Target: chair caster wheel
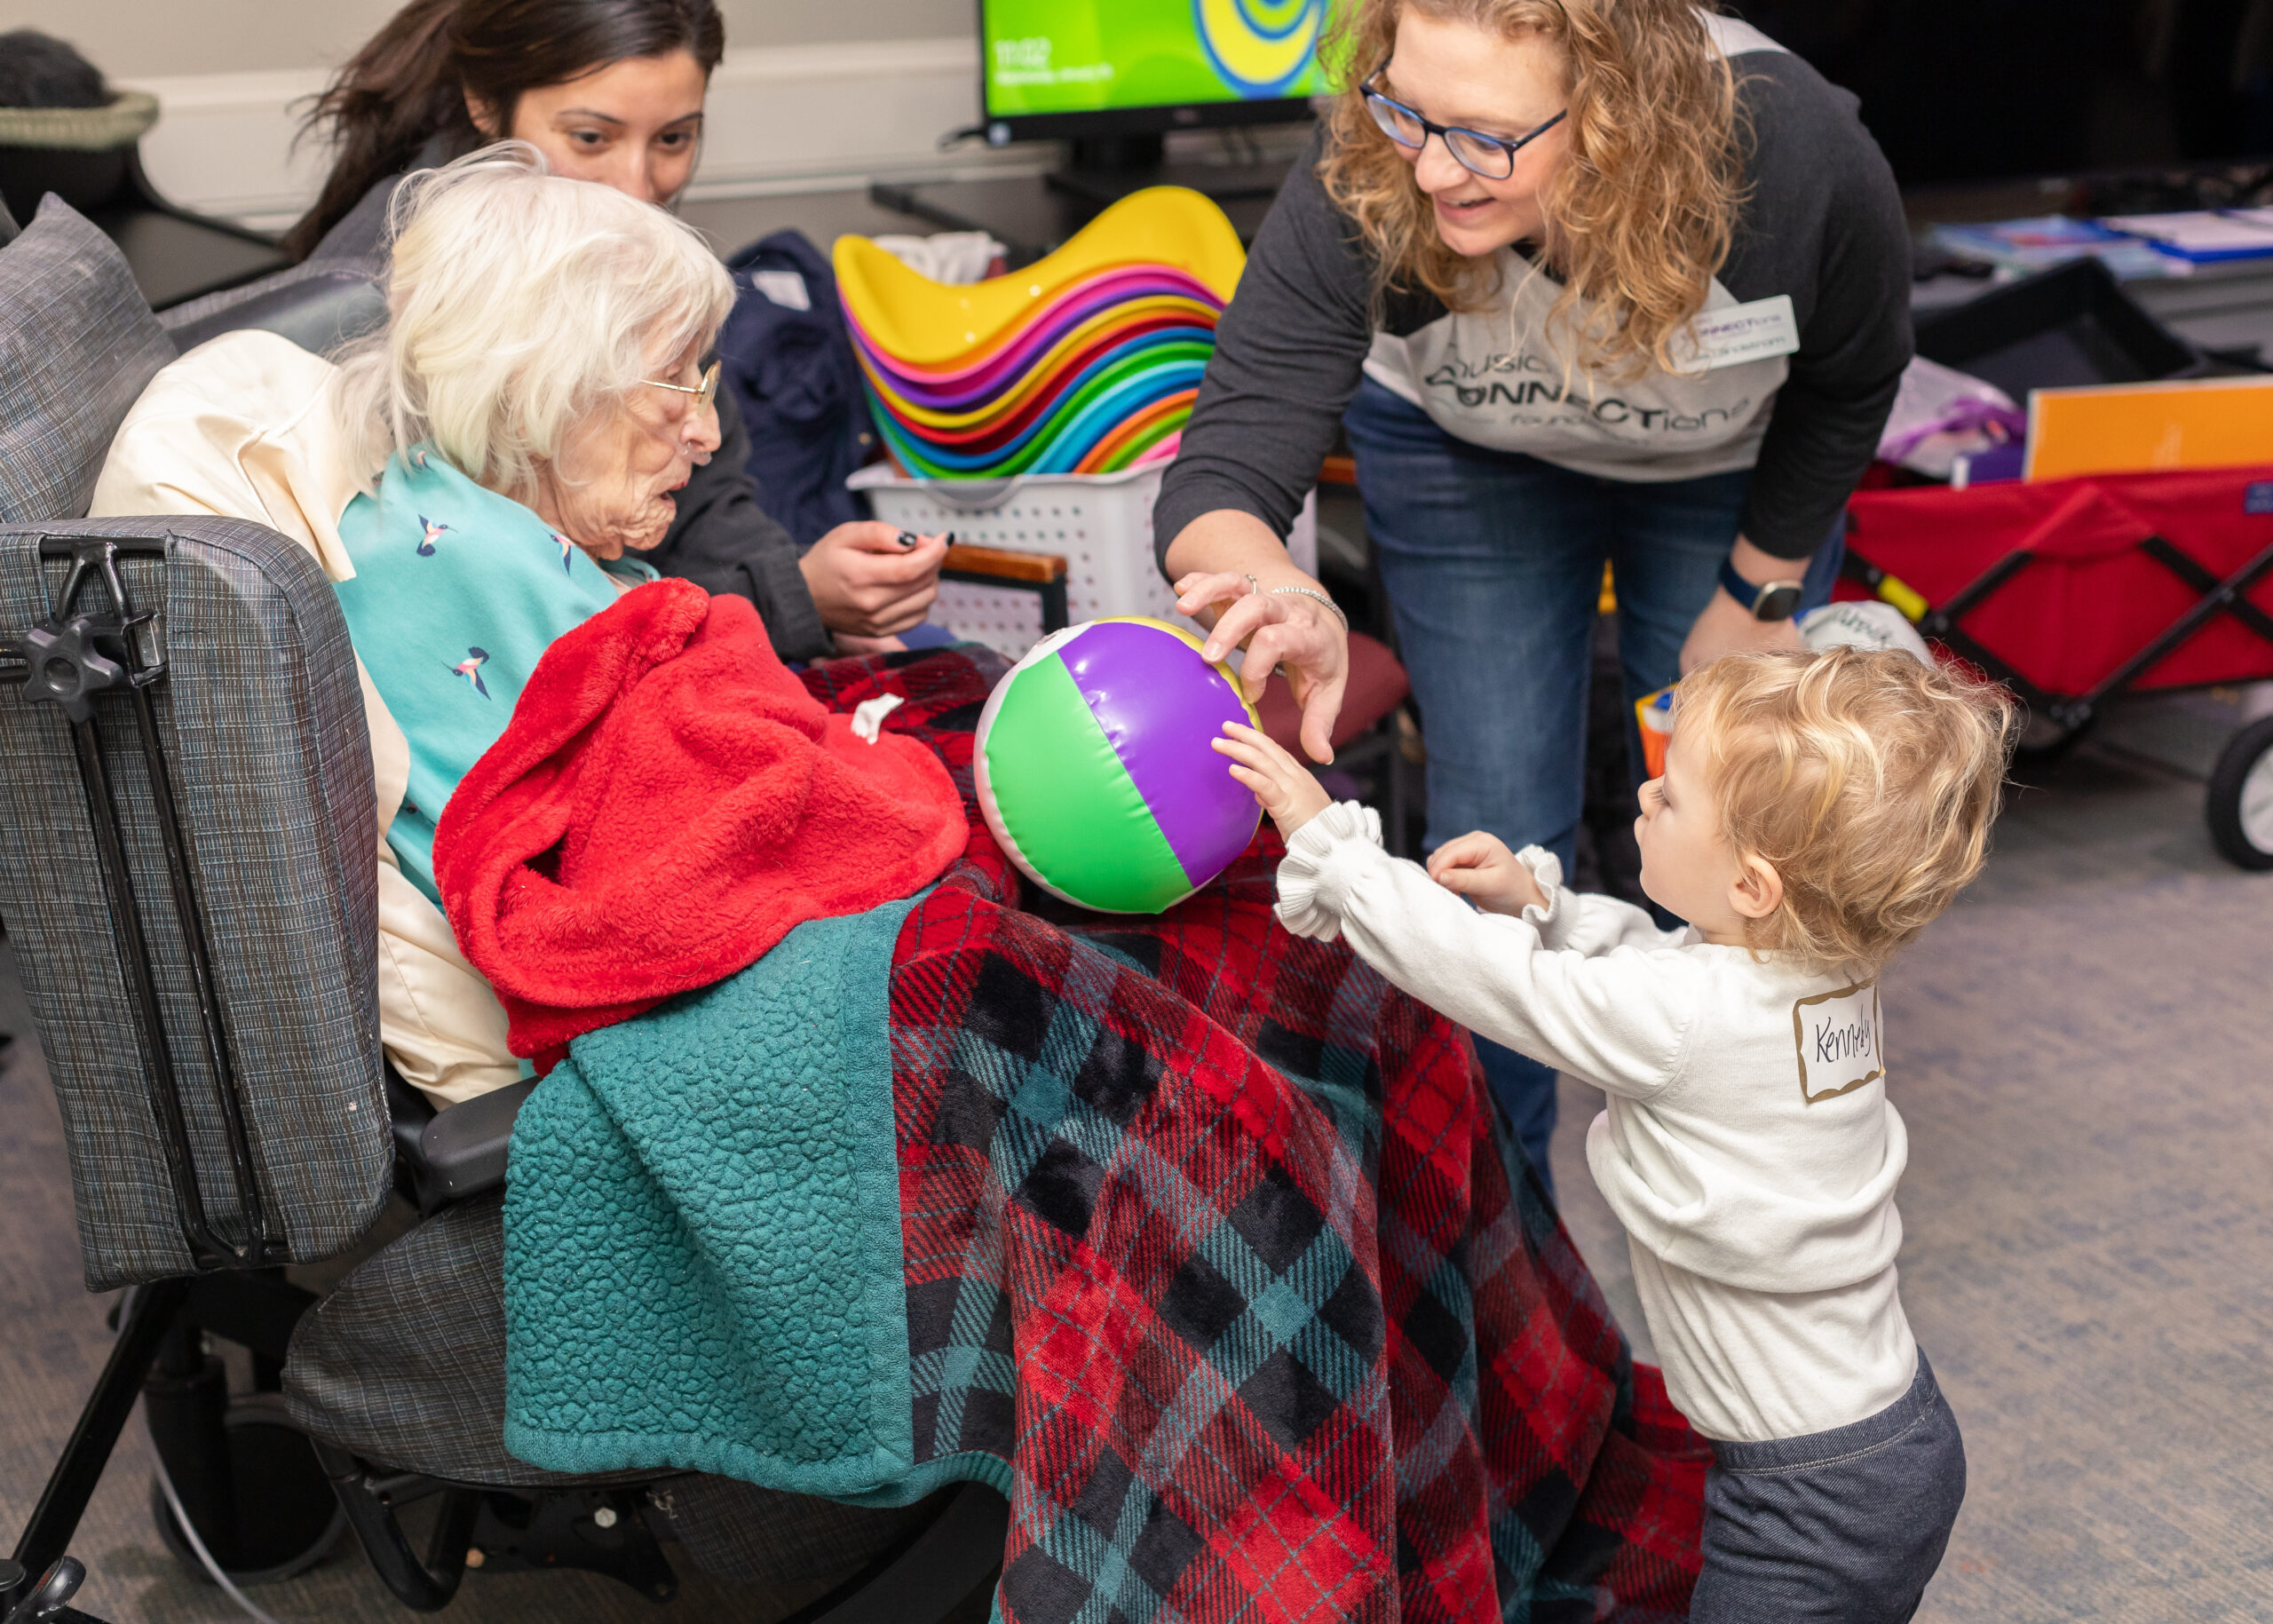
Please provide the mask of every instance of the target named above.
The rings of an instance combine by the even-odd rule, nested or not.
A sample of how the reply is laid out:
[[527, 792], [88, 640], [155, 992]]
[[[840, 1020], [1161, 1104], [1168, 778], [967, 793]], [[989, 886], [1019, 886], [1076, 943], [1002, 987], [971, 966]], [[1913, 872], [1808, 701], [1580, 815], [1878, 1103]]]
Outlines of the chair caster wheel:
[[2253, 872], [2273, 869], [2273, 717], [2266, 717], [2242, 729], [2229, 741], [2210, 775], [2205, 813], [2214, 842], [2222, 854], [2237, 866]]
[[[67, 1606], [83, 1582], [87, 1573], [83, 1564], [67, 1555], [55, 1561], [27, 1595], [5, 1611], [4, 1624], [61, 1624], [65, 1620], [80, 1620], [88, 1618]], [[4, 1595], [23, 1582], [26, 1572], [13, 1561], [0, 1561], [0, 1595]]]
[[[348, 1527], [346, 1517], [305, 1436], [289, 1423], [281, 1394], [257, 1393], [234, 1398], [223, 1422], [236, 1492], [237, 1532], [231, 1549], [210, 1551], [234, 1584], [249, 1587], [293, 1577], [313, 1566], [330, 1552]], [[150, 1509], [160, 1536], [177, 1560], [194, 1577], [210, 1584], [210, 1576], [192, 1550], [154, 1476], [150, 1487]]]

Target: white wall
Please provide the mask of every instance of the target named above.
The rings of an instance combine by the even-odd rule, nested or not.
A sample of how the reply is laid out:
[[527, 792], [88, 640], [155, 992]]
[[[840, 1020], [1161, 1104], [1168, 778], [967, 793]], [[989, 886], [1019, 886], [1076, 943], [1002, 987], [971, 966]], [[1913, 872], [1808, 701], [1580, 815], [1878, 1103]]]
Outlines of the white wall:
[[[1046, 154], [1034, 150], [991, 153], [972, 144], [942, 155], [937, 139], [978, 119], [978, 54], [972, 0], [719, 0], [728, 25], [728, 55], [713, 80], [698, 197], [855, 186], [875, 178], [994, 173], [1041, 168]], [[162, 102], [161, 122], [142, 144], [147, 168], [162, 192], [185, 205], [272, 227], [289, 221], [312, 200], [323, 171], [324, 152], [310, 145], [293, 150], [297, 104], [322, 87], [331, 71], [394, 10], [393, 0], [10, 0], [5, 26], [33, 26], [73, 42], [113, 79], [154, 91]]]
[[[0, 15], [0, 28], [29, 26], [70, 41], [107, 73], [119, 77], [202, 75], [334, 67], [397, 9], [400, 0], [11, 0]], [[957, 36], [975, 31], [973, 0], [719, 0], [732, 48]]]
[[107, 75], [125, 81], [147, 75], [196, 75], [335, 66], [397, 8], [388, 0], [14, 0], [5, 7], [11, 26], [29, 26], [71, 43]]

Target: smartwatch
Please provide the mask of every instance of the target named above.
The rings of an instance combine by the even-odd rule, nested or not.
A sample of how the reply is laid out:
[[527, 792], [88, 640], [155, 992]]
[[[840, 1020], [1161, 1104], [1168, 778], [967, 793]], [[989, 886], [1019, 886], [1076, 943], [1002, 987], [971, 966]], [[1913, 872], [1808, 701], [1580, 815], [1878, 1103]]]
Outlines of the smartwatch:
[[1797, 610], [1803, 590], [1802, 582], [1795, 580], [1774, 581], [1758, 586], [1743, 578], [1724, 558], [1719, 568], [1719, 585], [1758, 622], [1772, 622], [1788, 620]]

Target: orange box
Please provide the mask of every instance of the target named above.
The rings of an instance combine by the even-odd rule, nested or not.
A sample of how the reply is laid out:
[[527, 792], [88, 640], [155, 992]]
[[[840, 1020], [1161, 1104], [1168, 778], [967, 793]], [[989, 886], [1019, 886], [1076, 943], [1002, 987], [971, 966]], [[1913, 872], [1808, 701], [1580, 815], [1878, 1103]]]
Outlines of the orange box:
[[1672, 731], [1672, 702], [1677, 683], [1636, 701], [1635, 705], [1646, 773], [1651, 778], [1662, 777]]
[[2230, 467], [2273, 461], [2273, 377], [2243, 377], [2036, 390], [2029, 397], [2030, 426], [2024, 478], [2031, 482], [2089, 474]]

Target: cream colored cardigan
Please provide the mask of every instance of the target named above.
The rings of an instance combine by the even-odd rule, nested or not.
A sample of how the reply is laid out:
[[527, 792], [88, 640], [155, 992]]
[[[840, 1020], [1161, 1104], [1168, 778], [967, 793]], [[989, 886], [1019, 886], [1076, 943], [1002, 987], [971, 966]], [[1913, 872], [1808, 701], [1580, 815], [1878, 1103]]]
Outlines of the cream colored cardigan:
[[[267, 526], [305, 547], [334, 582], [354, 576], [336, 525], [360, 487], [329, 403], [336, 367], [273, 334], [248, 330], [216, 338], [161, 370], [131, 409], [114, 441], [95, 492], [90, 517], [198, 514], [247, 519]], [[515, 1081], [522, 1069], [506, 1048], [507, 1018], [489, 984], [460, 954], [446, 918], [399, 870], [385, 836], [404, 796], [408, 772], [408, 744], [358, 661], [377, 789], [378, 986], [382, 1044], [403, 1076], [440, 1105], [454, 1104]]]

